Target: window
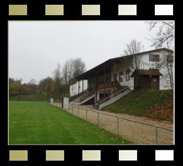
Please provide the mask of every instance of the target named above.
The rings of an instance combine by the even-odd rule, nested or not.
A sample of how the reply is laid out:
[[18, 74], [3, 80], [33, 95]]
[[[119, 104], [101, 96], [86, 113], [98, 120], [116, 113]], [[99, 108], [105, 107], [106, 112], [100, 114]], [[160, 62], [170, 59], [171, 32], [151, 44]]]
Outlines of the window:
[[152, 62], [159, 62], [159, 55], [155, 54], [149, 54], [149, 61]]
[[129, 81], [130, 79], [130, 69], [126, 70], [126, 81]]
[[120, 72], [119, 75], [119, 82], [123, 82], [124, 76], [123, 72]]

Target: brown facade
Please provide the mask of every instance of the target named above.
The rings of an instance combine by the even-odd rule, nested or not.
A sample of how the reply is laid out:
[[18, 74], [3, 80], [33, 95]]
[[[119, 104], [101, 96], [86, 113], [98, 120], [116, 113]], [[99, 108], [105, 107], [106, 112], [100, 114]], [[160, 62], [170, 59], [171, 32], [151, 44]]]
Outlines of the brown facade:
[[154, 69], [150, 69], [148, 70], [138, 70], [134, 71], [134, 74], [133, 72], [132, 77], [134, 77], [134, 90], [144, 89], [148, 89], [159, 90], [159, 86], [160, 80], [159, 76], [163, 76], [162, 75], [159, 71], [160, 70]]
[[148, 89], [159, 90], [159, 76], [152, 76], [152, 77], [144, 75], [140, 75], [138, 79], [136, 75], [136, 77], [134, 77], [134, 90], [143, 89]]

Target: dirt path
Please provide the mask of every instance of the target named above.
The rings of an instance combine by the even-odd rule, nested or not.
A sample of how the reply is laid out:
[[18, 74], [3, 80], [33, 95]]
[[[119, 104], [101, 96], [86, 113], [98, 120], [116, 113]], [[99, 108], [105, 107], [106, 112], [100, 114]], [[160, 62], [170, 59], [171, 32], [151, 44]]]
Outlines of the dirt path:
[[[121, 119], [119, 119], [119, 128], [117, 128], [117, 120], [116, 116], [119, 117], [149, 124], [161, 126], [166, 128], [173, 129], [173, 124], [168, 122], [156, 120], [153, 120], [148, 118], [135, 116], [125, 114], [106, 112], [108, 111], [101, 111], [94, 109], [93, 109], [89, 106], [84, 106], [70, 105], [68, 109], [65, 111], [67, 111], [74, 115], [84, 119], [94, 124], [99, 125], [100, 128], [103, 128], [114, 133], [120, 132], [119, 133], [119, 135], [128, 140], [134, 142], [134, 144], [150, 144], [152, 145], [156, 144], [156, 128], [152, 126], [149, 126]], [[158, 134], [158, 144], [165, 144], [172, 145], [173, 143], [173, 132], [158, 128], [157, 130]], [[61, 104], [55, 103], [54, 102], [54, 106], [61, 108]]]

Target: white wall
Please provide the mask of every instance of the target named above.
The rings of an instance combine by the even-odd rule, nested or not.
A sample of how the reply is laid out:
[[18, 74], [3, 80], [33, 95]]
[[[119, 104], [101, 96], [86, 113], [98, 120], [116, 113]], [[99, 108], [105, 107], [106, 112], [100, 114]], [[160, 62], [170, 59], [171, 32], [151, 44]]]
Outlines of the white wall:
[[[134, 84], [134, 78], [132, 77], [131, 76], [129, 81], [126, 80], [126, 70], [130, 69], [128, 64], [124, 62], [122, 62], [116, 65], [116, 79], [119, 81], [119, 73], [122, 72], [123, 72], [123, 82], [119, 82], [121, 85], [122, 86], [129, 86], [130, 89], [133, 90]], [[113, 82], [113, 77], [114, 65], [111, 70], [112, 70], [111, 75], [112, 80]]]
[[61, 108], [65, 109], [68, 109], [69, 103], [69, 98], [65, 97], [63, 97], [63, 101], [62, 105], [63, 107]]
[[82, 80], [78, 81], [75, 83], [71, 85], [70, 86], [70, 96], [73, 96], [78, 94], [78, 91], [80, 93], [83, 91], [81, 90], [86, 90], [88, 87], [88, 81], [86, 80]]
[[[146, 54], [144, 54], [143, 58], [142, 69], [157, 68], [158, 63], [159, 64], [163, 64], [162, 63], [167, 55], [170, 54], [166, 51], [155, 51], [151, 53], [150, 54], [157, 54], [158, 56], [158, 53], [160, 57], [160, 61], [158, 62], [149, 62], [149, 54]], [[166, 89], [170, 89], [170, 84], [168, 84], [169, 80], [168, 82], [169, 78], [167, 76], [168, 72], [167, 67], [166, 69], [165, 65], [161, 67], [159, 71], [164, 75], [162, 76], [160, 76], [160, 84], [159, 86], [160, 90]]]
[[[144, 69], [155, 68], [157, 67], [157, 64], [161, 64], [166, 55], [170, 54], [166, 51], [155, 51], [153, 52], [139, 55], [141, 60], [140, 69]], [[119, 82], [123, 87], [124, 86], [129, 86], [132, 91], [134, 88], [134, 78], [132, 77], [131, 76], [129, 81], [126, 81], [126, 70], [129, 69], [129, 61], [128, 64], [123, 61], [122, 62], [116, 65], [116, 70], [117, 80], [119, 81], [119, 72], [123, 71], [124, 77], [123, 82]], [[159, 84], [160, 90], [166, 89], [170, 89], [170, 85], [167, 84], [168, 77], [167, 79], [166, 77], [165, 79], [165, 74], [166, 76], [168, 71], [167, 71], [166, 67], [162, 67], [161, 69], [160, 67], [160, 74], [161, 72], [164, 76], [160, 76], [160, 86]], [[158, 62], [150, 62], [149, 59], [149, 54], [159, 54], [160, 56], [160, 61]], [[113, 82], [113, 74], [114, 66], [112, 66], [111, 71], [112, 69], [111, 76]], [[131, 68], [132, 73], [131, 71], [130, 76], [133, 72], [135, 70]]]

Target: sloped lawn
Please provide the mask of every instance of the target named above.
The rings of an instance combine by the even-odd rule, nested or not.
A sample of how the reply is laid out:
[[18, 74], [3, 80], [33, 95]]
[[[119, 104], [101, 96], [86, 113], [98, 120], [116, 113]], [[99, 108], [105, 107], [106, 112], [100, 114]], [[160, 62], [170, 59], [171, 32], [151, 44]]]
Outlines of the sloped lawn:
[[120, 113], [124, 113], [132, 115], [142, 116], [151, 118], [161, 120], [173, 121], [173, 91], [171, 90], [143, 90], [135, 91], [121, 98], [121, 99], [114, 103], [102, 109], [108, 111]]

